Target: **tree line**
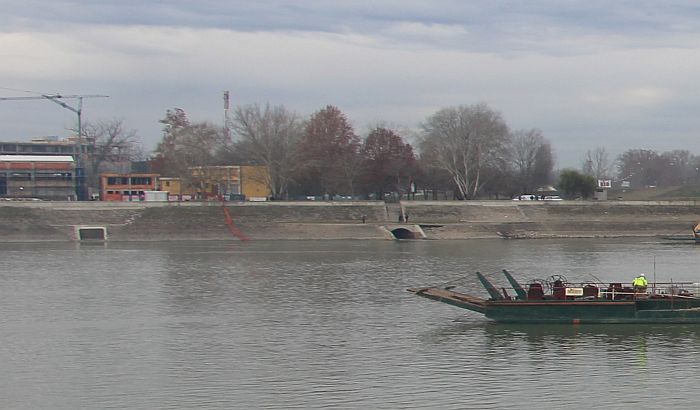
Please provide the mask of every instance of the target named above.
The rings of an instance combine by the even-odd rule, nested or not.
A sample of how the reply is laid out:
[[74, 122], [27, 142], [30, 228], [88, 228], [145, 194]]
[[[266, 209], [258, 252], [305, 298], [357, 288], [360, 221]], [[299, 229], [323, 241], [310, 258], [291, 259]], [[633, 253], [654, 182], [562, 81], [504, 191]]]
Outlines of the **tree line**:
[[[176, 108], [167, 111], [160, 121], [163, 135], [150, 160], [151, 170], [164, 176], [179, 177], [195, 187], [199, 182], [189, 169], [193, 167], [223, 165], [258, 165], [266, 168], [266, 183], [273, 199], [294, 199], [310, 196], [332, 197], [339, 195], [357, 198], [383, 198], [387, 192], [402, 196], [423, 193], [436, 200], [440, 192], [457, 199], [502, 198], [531, 192], [544, 185], [558, 185], [567, 197], [587, 197], [593, 194], [598, 178], [625, 181], [631, 187], [682, 184], [697, 180], [700, 173], [700, 158], [681, 150], [658, 154], [651, 150], [630, 149], [611, 162], [605, 148], [599, 147], [585, 154], [580, 170], [567, 169], [554, 173], [555, 160], [550, 143], [539, 129], [511, 130], [500, 113], [485, 104], [463, 105], [443, 108], [426, 118], [417, 131], [401, 131], [385, 125], [374, 125], [363, 136], [357, 133], [344, 113], [331, 104], [305, 118], [281, 105], [253, 104], [235, 107], [226, 128], [206, 122], [191, 121], [184, 110]], [[85, 125], [87, 140], [94, 142], [92, 166], [94, 171], [103, 172], [125, 157], [144, 156], [143, 150], [136, 149], [138, 139], [134, 131], [125, 129], [119, 119], [111, 122]]]
[[333, 197], [337, 195], [365, 198], [383, 198], [386, 193], [395, 193], [402, 196], [424, 191], [437, 198], [437, 193], [443, 192], [460, 199], [514, 195], [552, 182], [554, 161], [549, 143], [538, 129], [511, 131], [499, 113], [484, 104], [443, 108], [426, 119], [419, 132], [403, 132], [384, 125], [373, 126], [364, 136], [358, 135], [345, 114], [335, 106], [327, 106], [304, 118], [282, 106], [253, 104], [235, 108], [229, 121], [230, 136], [225, 130], [211, 124], [190, 121], [182, 109], [168, 110], [163, 120], [163, 138], [156, 148], [153, 162], [154, 172], [189, 179], [187, 168], [195, 166], [235, 164], [265, 166], [268, 172], [267, 184], [274, 199], [289, 199], [310, 196]]

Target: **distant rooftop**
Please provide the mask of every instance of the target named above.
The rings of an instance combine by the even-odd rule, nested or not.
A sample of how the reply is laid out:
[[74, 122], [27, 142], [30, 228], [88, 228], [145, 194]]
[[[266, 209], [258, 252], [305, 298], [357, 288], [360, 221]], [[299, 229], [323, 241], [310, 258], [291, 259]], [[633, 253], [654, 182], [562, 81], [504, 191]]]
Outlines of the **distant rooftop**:
[[0, 162], [74, 162], [73, 156], [61, 155], [50, 155], [52, 156], [44, 155], [0, 155]]
[[54, 142], [60, 141], [60, 138], [57, 136], [45, 136], [41, 137], [35, 137], [31, 138], [30, 142], [45, 142], [49, 141]]

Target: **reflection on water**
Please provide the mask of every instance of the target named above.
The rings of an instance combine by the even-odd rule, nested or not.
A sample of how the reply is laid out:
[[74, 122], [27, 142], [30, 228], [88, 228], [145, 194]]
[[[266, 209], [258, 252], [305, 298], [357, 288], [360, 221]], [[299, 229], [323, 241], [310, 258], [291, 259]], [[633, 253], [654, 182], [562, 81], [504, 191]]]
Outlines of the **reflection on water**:
[[466, 286], [482, 288], [470, 273], [479, 270], [505, 285], [500, 269], [511, 269], [519, 279], [565, 274], [572, 281], [586, 280], [591, 273], [605, 280], [634, 277], [639, 271], [654, 272], [662, 279], [700, 281], [694, 268], [698, 247], [666, 246], [654, 241], [607, 240], [554, 240], [550, 241], [332, 241], [156, 243], [56, 244], [6, 244], [0, 252], [5, 268], [0, 274], [0, 325], [0, 353], [5, 377], [0, 397], [1, 408], [460, 408], [575, 408], [598, 406], [606, 408], [659, 407], [657, 399], [663, 397], [662, 407], [700, 404], [700, 393], [696, 393], [694, 364], [700, 351], [700, 327], [645, 325], [497, 325], [477, 314], [415, 297], [404, 290], [409, 286], [442, 283], [467, 274]]
[[[479, 406], [499, 408], [525, 403], [534, 403], [553, 408], [577, 408], [595, 406], [606, 408], [628, 408], [632, 407], [653, 408], [700, 402], [700, 397], [692, 387], [700, 344], [700, 330], [697, 326], [631, 325], [522, 325], [502, 324], [461, 318], [423, 333], [420, 339], [427, 345], [435, 346], [450, 359], [437, 365], [444, 368], [457, 359], [461, 367], [454, 372], [464, 371], [465, 384], [479, 389], [487, 400], [479, 402]], [[658, 403], [659, 397], [663, 397], [663, 404]]]

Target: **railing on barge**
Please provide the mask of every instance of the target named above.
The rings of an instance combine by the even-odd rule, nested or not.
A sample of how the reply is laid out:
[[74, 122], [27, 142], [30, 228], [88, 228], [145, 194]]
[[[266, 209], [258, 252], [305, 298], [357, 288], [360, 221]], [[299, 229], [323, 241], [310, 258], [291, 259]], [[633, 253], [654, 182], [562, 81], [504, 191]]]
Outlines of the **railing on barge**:
[[[545, 280], [534, 279], [527, 283], [525, 287], [521, 286], [507, 270], [502, 271], [510, 286], [496, 286], [480, 272], [475, 273], [478, 279], [490, 296], [490, 300], [628, 300], [671, 297], [680, 298], [695, 298], [700, 297], [700, 283], [692, 282], [651, 282], [645, 287], [623, 286], [623, 282], [612, 282], [605, 284], [598, 280], [581, 282], [577, 284], [570, 282], [563, 275], [554, 275]], [[468, 303], [473, 304], [476, 299], [485, 303], [487, 299], [483, 299], [453, 290], [464, 282], [474, 283], [463, 278], [459, 278], [436, 286], [408, 289], [411, 292], [428, 297], [424, 292], [429, 289], [436, 291], [434, 299], [443, 299], [447, 290], [451, 298], [465, 297], [469, 299]]]
[[700, 283], [692, 282], [657, 282], [648, 284], [645, 290], [639, 290], [635, 291], [633, 287], [625, 287], [620, 290], [614, 287], [610, 291], [610, 287], [607, 289], [599, 289], [599, 298], [606, 298], [615, 300], [619, 296], [636, 299], [640, 298], [661, 297], [696, 298], [700, 296]]
[[500, 293], [497, 298], [493, 291], [489, 291], [492, 300], [511, 300], [515, 299], [526, 300], [548, 300], [552, 299], [565, 300], [597, 299], [616, 300], [627, 300], [668, 297], [681, 298], [700, 298], [700, 282], [677, 282], [658, 282], [650, 283], [646, 288], [636, 289], [632, 286], [624, 286], [620, 283], [614, 283], [606, 284], [590, 282], [585, 282], [578, 284], [566, 283], [559, 286], [553, 286], [546, 292], [544, 288], [539, 297], [533, 297], [534, 292], [530, 291], [532, 284], [525, 284], [525, 297], [511, 296], [521, 294], [522, 289], [507, 286], [499, 287]]

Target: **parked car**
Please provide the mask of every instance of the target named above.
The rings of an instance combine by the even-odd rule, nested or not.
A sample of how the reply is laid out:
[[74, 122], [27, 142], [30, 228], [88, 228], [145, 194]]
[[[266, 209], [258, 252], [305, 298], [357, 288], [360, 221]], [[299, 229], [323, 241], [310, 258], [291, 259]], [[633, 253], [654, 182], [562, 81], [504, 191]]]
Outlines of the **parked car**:
[[562, 199], [559, 195], [549, 195], [523, 194], [515, 197], [511, 200], [520, 201], [542, 200], [547, 201], [561, 201]]
[[540, 198], [536, 195], [532, 194], [523, 194], [515, 197], [511, 200], [519, 201], [532, 200], [536, 200]]

